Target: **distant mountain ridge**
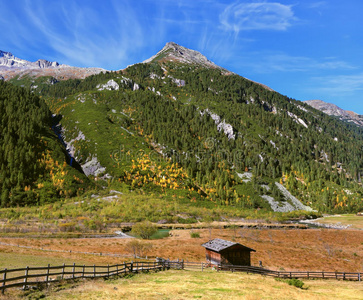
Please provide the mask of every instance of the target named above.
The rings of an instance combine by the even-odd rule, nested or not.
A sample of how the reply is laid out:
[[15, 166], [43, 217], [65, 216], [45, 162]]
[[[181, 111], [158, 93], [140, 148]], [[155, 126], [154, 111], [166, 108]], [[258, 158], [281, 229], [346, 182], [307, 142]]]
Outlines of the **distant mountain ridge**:
[[35, 62], [31, 62], [20, 58], [15, 57], [12, 53], [0, 50], [0, 79], [8, 80], [13, 78], [17, 76], [21, 77], [25, 75], [28, 75], [32, 77], [51, 76], [55, 78], [60, 80], [69, 79], [75, 79], [73, 78], [83, 79], [91, 75], [98, 74], [105, 71], [104, 69], [100, 68], [87, 68], [73, 67], [68, 65], [60, 64], [56, 61], [52, 62], [44, 59], [39, 59]]
[[341, 108], [334, 104], [325, 102], [321, 100], [308, 100], [303, 102], [329, 115], [338, 117], [342, 120], [344, 121], [353, 123], [360, 126], [363, 126], [363, 116], [356, 113], [352, 111], [347, 111]]
[[15, 57], [12, 53], [8, 52], [5, 52], [0, 50], [0, 68], [6, 67], [9, 68], [25, 68], [34, 69], [38, 68], [43, 69], [41, 68], [58, 67], [59, 63], [55, 61], [53, 62], [48, 61], [43, 59], [40, 59], [35, 62], [31, 62]]

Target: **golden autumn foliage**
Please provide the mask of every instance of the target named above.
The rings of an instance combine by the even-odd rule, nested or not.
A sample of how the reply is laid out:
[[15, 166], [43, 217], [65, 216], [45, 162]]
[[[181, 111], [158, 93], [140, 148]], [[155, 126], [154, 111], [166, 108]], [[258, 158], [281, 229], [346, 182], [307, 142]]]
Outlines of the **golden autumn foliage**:
[[124, 181], [131, 184], [133, 187], [138, 186], [142, 186], [148, 184], [153, 184], [160, 187], [164, 190], [168, 188], [169, 189], [176, 189], [185, 188], [184, 185], [183, 180], [188, 177], [186, 173], [177, 163], [173, 163], [168, 165], [164, 167], [151, 160], [148, 154], [144, 154], [144, 155], [133, 160], [130, 171], [126, 171], [124, 177]]

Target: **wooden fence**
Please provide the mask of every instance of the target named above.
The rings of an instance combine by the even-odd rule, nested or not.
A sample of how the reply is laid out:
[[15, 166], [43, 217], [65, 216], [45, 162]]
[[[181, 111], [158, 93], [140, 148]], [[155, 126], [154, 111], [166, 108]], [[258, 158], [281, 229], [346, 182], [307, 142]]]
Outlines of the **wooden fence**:
[[[189, 269], [202, 271], [211, 265], [201, 262], [186, 262], [182, 260], [173, 261], [161, 259], [154, 262], [145, 261], [125, 263], [113, 265], [101, 266], [94, 265], [90, 266], [73, 264], [69, 265], [40, 267], [30, 267], [14, 269], [8, 269], [0, 270], [0, 290], [4, 293], [6, 288], [21, 287], [25, 289], [30, 286], [71, 279], [105, 277], [155, 270], [178, 269]], [[361, 281], [361, 273], [341, 272], [307, 271], [275, 271], [259, 267], [249, 266], [223, 265], [216, 266], [217, 271], [243, 272], [275, 277], [282, 278], [333, 279], [350, 280]]]
[[18, 287], [22, 287], [25, 289], [29, 286], [33, 286], [43, 283], [47, 284], [51, 282], [55, 282], [70, 279], [85, 278], [108, 277], [118, 275], [155, 270], [163, 270], [171, 268], [183, 268], [183, 261], [177, 261], [173, 262], [164, 260], [163, 261], [153, 262], [133, 262], [113, 265], [101, 266], [91, 265], [93, 266], [79, 265], [74, 264], [70, 265], [63, 264], [62, 266], [30, 267], [14, 269], [8, 269], [0, 270], [0, 290], [4, 293], [6, 288]]
[[334, 279], [351, 280], [362, 281], [362, 273], [342, 272], [337, 272], [315, 271], [275, 271], [259, 267], [249, 266], [224, 265], [217, 267], [218, 272], [219, 271], [244, 272], [257, 274], [275, 277], [282, 278], [290, 278], [288, 279], [296, 278], [319, 279]]

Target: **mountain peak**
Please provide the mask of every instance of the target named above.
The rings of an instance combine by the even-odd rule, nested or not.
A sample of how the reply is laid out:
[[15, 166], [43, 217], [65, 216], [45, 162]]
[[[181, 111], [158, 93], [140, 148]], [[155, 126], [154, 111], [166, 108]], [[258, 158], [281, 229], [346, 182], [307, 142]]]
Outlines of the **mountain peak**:
[[356, 113], [351, 111], [347, 111], [341, 108], [334, 104], [325, 102], [321, 100], [308, 100], [303, 102], [329, 115], [338, 117], [342, 120], [349, 122], [354, 123], [359, 126], [363, 126], [363, 117]]
[[5, 52], [1, 50], [0, 51], [0, 58], [3, 57], [10, 59], [8, 58], [14, 58], [13, 54], [9, 52]]
[[334, 104], [325, 102], [321, 100], [306, 100], [308, 101], [304, 101], [304, 102], [313, 107], [329, 115], [340, 116], [346, 116], [347, 112]]
[[198, 51], [194, 50], [181, 46], [174, 42], [168, 42], [157, 54], [146, 60], [142, 63], [149, 63], [153, 61], [177, 61], [183, 63], [192, 64], [196, 64], [201, 65], [208, 68], [213, 68], [222, 70], [228, 72], [227, 70], [217, 65], [208, 59]]

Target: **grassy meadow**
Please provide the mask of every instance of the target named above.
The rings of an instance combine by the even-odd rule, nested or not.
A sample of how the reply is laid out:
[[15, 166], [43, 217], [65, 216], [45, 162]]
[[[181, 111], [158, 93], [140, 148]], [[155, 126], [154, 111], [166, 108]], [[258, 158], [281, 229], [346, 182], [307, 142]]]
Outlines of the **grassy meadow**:
[[75, 283], [70, 282], [62, 285], [56, 284], [47, 289], [32, 292], [12, 291], [4, 299], [13, 299], [17, 297], [32, 299], [42, 298], [51, 299], [154, 299], [261, 299], [335, 299], [363, 299], [363, 285], [359, 282], [353, 282], [329, 280], [305, 280], [302, 289], [289, 285], [285, 282], [278, 281], [273, 278], [241, 273], [219, 272], [211, 270], [200, 271], [180, 270], [170, 270], [163, 272], [138, 274], [127, 276], [123, 278], [113, 278], [106, 280], [88, 280]]

